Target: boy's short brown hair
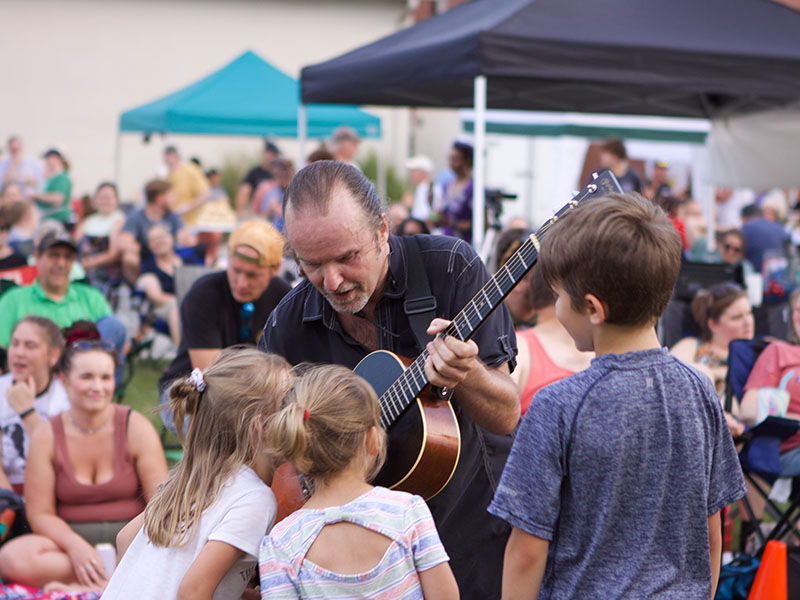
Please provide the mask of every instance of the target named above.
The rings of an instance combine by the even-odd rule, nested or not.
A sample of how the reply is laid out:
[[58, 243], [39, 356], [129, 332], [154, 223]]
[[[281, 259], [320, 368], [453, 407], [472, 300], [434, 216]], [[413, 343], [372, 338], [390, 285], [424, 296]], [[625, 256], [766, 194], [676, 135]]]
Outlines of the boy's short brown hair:
[[171, 184], [164, 180], [156, 179], [147, 183], [145, 187], [145, 197], [147, 205], [155, 202], [157, 198], [172, 188]]
[[679, 235], [662, 210], [640, 195], [631, 193], [610, 195], [587, 201], [561, 217], [542, 241], [539, 267], [546, 283], [551, 287], [558, 285], [567, 293], [574, 309], [580, 310], [586, 306], [585, 295], [591, 293], [607, 306], [606, 323], [620, 325], [645, 325], [652, 322], [662, 314], [669, 300], [680, 268], [682, 246]]

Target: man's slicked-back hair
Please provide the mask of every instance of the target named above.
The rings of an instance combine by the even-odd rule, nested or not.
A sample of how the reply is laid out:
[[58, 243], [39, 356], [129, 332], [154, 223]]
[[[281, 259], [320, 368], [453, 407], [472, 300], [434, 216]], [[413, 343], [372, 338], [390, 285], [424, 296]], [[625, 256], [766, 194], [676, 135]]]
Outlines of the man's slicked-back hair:
[[542, 243], [539, 267], [546, 283], [551, 287], [558, 284], [568, 295], [574, 309], [581, 310], [586, 306], [585, 294], [593, 294], [607, 306], [606, 323], [620, 325], [644, 325], [654, 321], [662, 314], [671, 296], [680, 268], [682, 247], [679, 235], [662, 210], [640, 195], [631, 193], [610, 195], [587, 201], [564, 215], [555, 223]]
[[343, 162], [328, 160], [323, 160], [308, 165], [297, 172], [285, 192], [283, 203], [284, 216], [289, 207], [297, 213], [312, 209], [317, 214], [327, 214], [334, 190], [347, 190], [361, 207], [368, 222], [376, 232], [381, 228], [385, 215], [385, 207], [372, 184], [358, 168]]

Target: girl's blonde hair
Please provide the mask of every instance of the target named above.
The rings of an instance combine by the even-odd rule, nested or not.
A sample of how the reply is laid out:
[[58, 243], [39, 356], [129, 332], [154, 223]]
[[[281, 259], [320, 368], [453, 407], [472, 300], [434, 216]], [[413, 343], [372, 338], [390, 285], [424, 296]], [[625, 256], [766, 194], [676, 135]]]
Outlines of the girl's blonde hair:
[[[233, 346], [223, 350], [203, 374], [205, 388], [202, 392], [188, 378], [175, 381], [169, 391], [169, 404], [173, 411], [175, 426], [184, 445], [184, 454], [167, 482], [160, 487], [145, 509], [145, 528], [150, 541], [157, 546], [182, 547], [191, 539], [192, 532], [204, 510], [214, 502], [222, 486], [243, 465], [252, 465], [258, 453], [264, 451], [263, 427], [279, 408], [290, 381], [290, 366], [283, 358], [245, 346]], [[188, 427], [184, 438], [185, 421], [188, 416]]]
[[345, 469], [359, 453], [368, 430], [375, 425], [379, 432], [379, 451], [375, 463], [367, 474], [367, 479], [372, 479], [383, 465], [386, 451], [386, 435], [380, 424], [380, 408], [375, 391], [365, 380], [345, 367], [334, 365], [303, 368], [301, 377], [297, 379], [286, 397], [286, 407], [271, 421], [267, 437], [271, 452], [278, 458], [291, 462], [300, 473], [314, 480], [324, 481]]

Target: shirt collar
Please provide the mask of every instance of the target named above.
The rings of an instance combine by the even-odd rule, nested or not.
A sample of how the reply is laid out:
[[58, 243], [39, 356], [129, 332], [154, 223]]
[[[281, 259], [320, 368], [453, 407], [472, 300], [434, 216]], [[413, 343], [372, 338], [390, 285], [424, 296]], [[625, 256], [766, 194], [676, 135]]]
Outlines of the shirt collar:
[[41, 286], [38, 277], [32, 285], [33, 294], [43, 301], [55, 304], [61, 304], [67, 301], [75, 299], [75, 295], [76, 293], [72, 284], [69, 285], [67, 292], [60, 302], [55, 301], [47, 295]]
[[[404, 297], [407, 290], [407, 264], [404, 245], [400, 239], [395, 236], [389, 236], [389, 243], [390, 252], [389, 257], [389, 268], [386, 285], [382, 294], [381, 298], [387, 298], [396, 299]], [[304, 323], [321, 320], [327, 328], [332, 330], [339, 326], [333, 309], [323, 296], [307, 279], [301, 285], [309, 287], [303, 307], [302, 319]]]

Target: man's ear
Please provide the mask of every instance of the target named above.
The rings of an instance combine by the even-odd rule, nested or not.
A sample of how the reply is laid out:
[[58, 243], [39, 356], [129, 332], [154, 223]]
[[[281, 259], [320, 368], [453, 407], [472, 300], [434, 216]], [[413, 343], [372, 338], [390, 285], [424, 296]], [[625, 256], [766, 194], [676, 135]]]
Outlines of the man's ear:
[[387, 243], [389, 235], [389, 230], [388, 217], [386, 213], [382, 213], [382, 222], [381, 226], [379, 230], [379, 239], [380, 243]]
[[584, 297], [586, 304], [586, 310], [592, 325], [600, 325], [604, 324], [609, 313], [607, 305], [593, 294], [587, 293]]

